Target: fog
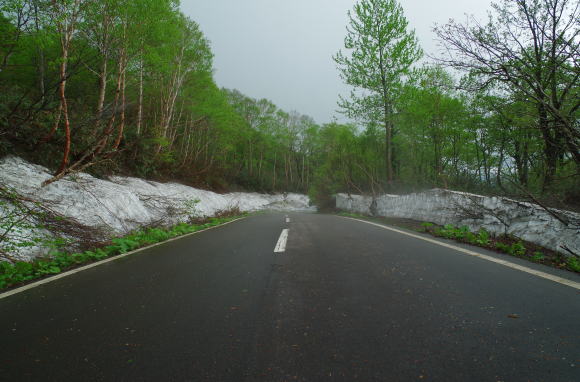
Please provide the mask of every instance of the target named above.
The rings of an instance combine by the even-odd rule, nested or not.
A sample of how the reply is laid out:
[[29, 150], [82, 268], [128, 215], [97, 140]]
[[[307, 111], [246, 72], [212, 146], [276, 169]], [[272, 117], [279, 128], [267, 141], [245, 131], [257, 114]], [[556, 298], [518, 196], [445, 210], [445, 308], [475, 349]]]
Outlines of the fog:
[[[284, 110], [294, 110], [311, 116], [319, 123], [327, 123], [334, 119], [345, 120], [337, 111], [336, 103], [339, 94], [349, 94], [349, 89], [342, 83], [332, 57], [342, 47], [348, 21], [347, 13], [356, 3], [352, 0], [182, 0], [182, 10], [199, 24], [206, 37], [210, 40], [215, 57], [215, 78], [220, 87], [234, 88], [254, 98], [268, 98]], [[426, 54], [434, 55], [439, 51], [432, 28], [435, 23], [445, 23], [451, 18], [461, 21], [465, 20], [465, 14], [475, 15], [478, 19], [484, 19], [490, 7], [490, 0], [439, 0], [435, 1], [415, 0], [400, 0], [410, 25], [415, 31]]]

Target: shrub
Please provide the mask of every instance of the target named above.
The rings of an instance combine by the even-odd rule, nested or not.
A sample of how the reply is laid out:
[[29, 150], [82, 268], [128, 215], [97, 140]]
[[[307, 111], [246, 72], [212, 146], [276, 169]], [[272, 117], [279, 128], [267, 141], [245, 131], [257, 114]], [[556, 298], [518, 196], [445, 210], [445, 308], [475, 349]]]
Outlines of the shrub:
[[540, 262], [540, 261], [544, 260], [545, 257], [543, 253], [539, 251], [535, 251], [531, 259], [536, 262]]
[[480, 229], [477, 234], [474, 242], [479, 245], [486, 246], [490, 245], [490, 234], [484, 229]]
[[513, 256], [521, 256], [525, 255], [526, 251], [525, 244], [524, 246], [523, 242], [519, 241], [520, 242], [513, 243], [510, 245], [500, 242], [495, 243], [497, 249], [503, 252]]
[[509, 246], [506, 244], [501, 242], [497, 242], [495, 245], [497, 249], [503, 252], [507, 253], [509, 249]]
[[429, 222], [425, 222], [421, 223], [422, 228], [423, 226], [424, 232], [429, 232], [431, 231], [434, 224]]
[[188, 222], [193, 223], [199, 218], [199, 212], [197, 206], [201, 201], [200, 199], [190, 199], [184, 202], [184, 212], [187, 217], [188, 221]]
[[580, 272], [580, 260], [576, 257], [569, 257], [566, 263], [570, 269], [576, 272]]
[[518, 241], [520, 242], [513, 243], [510, 248], [510, 254], [517, 256], [521, 256], [525, 255], [526, 251], [526, 249], [523, 243], [524, 242]]

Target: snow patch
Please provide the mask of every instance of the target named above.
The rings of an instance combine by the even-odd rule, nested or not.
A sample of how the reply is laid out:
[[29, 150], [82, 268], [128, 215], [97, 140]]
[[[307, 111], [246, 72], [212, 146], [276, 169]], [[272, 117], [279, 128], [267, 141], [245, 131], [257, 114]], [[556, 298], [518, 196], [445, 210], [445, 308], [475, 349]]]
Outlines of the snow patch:
[[[160, 183], [137, 178], [113, 176], [108, 180], [99, 179], [84, 173], [75, 174], [45, 187], [41, 187], [42, 182], [52, 177], [50, 171], [45, 167], [32, 164], [18, 157], [9, 156], [0, 160], [0, 184], [13, 188], [19, 193], [31, 199], [49, 204], [57, 213], [76, 220], [83, 225], [104, 230], [111, 237], [125, 234], [141, 226], [153, 224], [171, 225], [187, 220], [187, 205], [193, 201], [200, 201], [195, 204], [195, 215], [201, 217], [213, 216], [219, 211], [236, 207], [245, 212], [264, 210], [291, 211], [316, 211], [316, 207], [311, 206], [308, 196], [298, 194], [270, 195], [254, 193], [240, 193], [220, 194], [175, 183]], [[42, 252], [38, 248], [18, 253], [20, 257], [34, 257]]]
[[580, 253], [580, 214], [561, 210], [551, 210], [561, 219], [558, 219], [542, 208], [534, 204], [501, 197], [488, 197], [475, 194], [437, 189], [429, 191], [398, 196], [390, 195], [383, 195], [374, 199], [370, 196], [338, 194], [336, 198], [336, 205], [338, 209], [362, 214], [411, 219], [436, 223], [441, 225], [450, 224], [469, 227], [473, 230], [484, 228], [491, 233], [498, 234], [507, 233], [564, 254], [569, 255], [564, 246], [576, 253]]

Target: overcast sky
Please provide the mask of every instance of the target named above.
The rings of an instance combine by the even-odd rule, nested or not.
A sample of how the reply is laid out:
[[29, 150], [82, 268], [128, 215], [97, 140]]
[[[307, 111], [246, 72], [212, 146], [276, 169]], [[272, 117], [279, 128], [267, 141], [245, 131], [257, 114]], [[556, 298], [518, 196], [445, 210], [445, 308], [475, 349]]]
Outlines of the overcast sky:
[[[267, 98], [286, 111], [294, 110], [313, 117], [318, 123], [328, 123], [336, 116], [340, 121], [344, 119], [336, 113], [338, 94], [349, 94], [348, 88], [343, 85], [332, 57], [343, 45], [347, 20], [347, 11], [353, 8], [356, 0], [182, 0], [182, 10], [199, 24], [206, 37], [210, 40], [215, 57], [215, 76], [218, 86], [237, 89], [252, 98]], [[411, 28], [415, 29], [423, 50], [433, 55], [438, 51], [432, 30], [434, 23], [444, 23], [451, 18], [463, 21], [466, 13], [483, 19], [490, 7], [490, 0], [400, 0]]]

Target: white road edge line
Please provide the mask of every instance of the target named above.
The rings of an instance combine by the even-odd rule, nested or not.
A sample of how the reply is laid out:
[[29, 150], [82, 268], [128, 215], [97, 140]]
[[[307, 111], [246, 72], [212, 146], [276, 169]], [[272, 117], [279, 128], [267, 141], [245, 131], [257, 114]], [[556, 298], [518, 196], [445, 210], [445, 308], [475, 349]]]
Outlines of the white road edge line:
[[123, 258], [142, 251], [174, 241], [178, 240], [216, 228], [222, 227], [228, 224], [244, 219], [243, 217], [222, 224], [187, 234], [161, 242], [157, 243], [141, 248], [113, 257], [68, 271], [26, 285], [0, 294], [0, 300], [25, 291], [66, 277], [104, 264], [110, 262]]
[[289, 229], [283, 229], [276, 245], [274, 249], [274, 253], [281, 253], [285, 252]]
[[580, 283], [530, 268], [507, 261], [473, 251], [443, 242], [400, 230], [394, 228], [371, 222], [354, 218], [344, 217], [345, 218], [361, 222], [372, 225], [408, 236], [432, 243], [441, 246], [449, 248], [465, 254], [502, 265], [514, 269], [524, 272], [564, 285], [580, 290]]

